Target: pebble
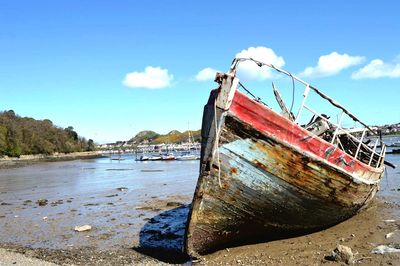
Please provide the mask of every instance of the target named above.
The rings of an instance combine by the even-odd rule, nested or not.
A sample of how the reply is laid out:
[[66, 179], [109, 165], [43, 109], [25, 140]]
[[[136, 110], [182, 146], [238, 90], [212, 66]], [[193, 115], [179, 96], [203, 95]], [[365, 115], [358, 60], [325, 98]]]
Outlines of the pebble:
[[351, 248], [343, 245], [338, 244], [334, 250], [332, 251], [332, 255], [330, 256], [325, 257], [325, 259], [338, 262], [343, 262], [347, 264], [349, 264], [353, 263], [353, 258], [354, 256], [352, 251]]
[[75, 226], [74, 230], [78, 232], [82, 232], [91, 230], [93, 228], [89, 225], [85, 225], [81, 226]]
[[387, 219], [389, 220], [385, 220], [383, 221], [387, 223], [396, 222], [396, 220], [392, 219]]
[[391, 232], [385, 235], [386, 240], [387, 239], [391, 237], [395, 234], [395, 230], [394, 232]]
[[40, 206], [46, 206], [48, 204], [48, 200], [46, 199], [38, 199], [36, 203]]

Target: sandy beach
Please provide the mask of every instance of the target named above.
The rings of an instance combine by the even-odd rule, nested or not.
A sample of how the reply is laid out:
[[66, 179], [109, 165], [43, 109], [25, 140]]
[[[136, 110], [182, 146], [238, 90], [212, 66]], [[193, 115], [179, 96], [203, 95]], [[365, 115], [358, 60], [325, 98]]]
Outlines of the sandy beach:
[[[338, 243], [352, 248], [355, 263], [365, 265], [396, 265], [400, 259], [400, 253], [374, 254], [370, 252], [379, 245], [398, 245], [400, 241], [400, 186], [398, 181], [399, 169], [390, 170], [382, 182], [381, 190], [371, 206], [352, 218], [328, 229], [310, 234], [287, 239], [224, 249], [200, 258], [192, 259], [182, 253], [184, 229], [192, 196], [197, 178], [198, 162], [167, 162], [135, 163], [130, 159], [117, 163], [104, 158], [63, 162], [48, 162], [12, 169], [3, 169], [0, 175], [0, 229], [1, 241], [0, 245], [2, 252], [11, 252], [22, 254], [29, 259], [35, 259], [61, 265], [150, 265], [191, 263], [210, 265], [305, 265], [338, 264], [327, 259]], [[91, 230], [80, 232], [76, 231], [75, 226], [91, 225]]]

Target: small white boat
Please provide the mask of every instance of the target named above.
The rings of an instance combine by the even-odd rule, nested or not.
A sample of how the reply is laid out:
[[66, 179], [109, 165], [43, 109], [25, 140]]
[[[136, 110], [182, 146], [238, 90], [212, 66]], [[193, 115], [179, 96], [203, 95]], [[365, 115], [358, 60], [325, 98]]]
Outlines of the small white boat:
[[140, 156], [140, 157], [135, 160], [137, 161], [148, 161], [149, 159], [149, 157], [144, 155]]
[[155, 161], [162, 160], [162, 157], [160, 156], [152, 156], [147, 159], [150, 161]]
[[177, 157], [176, 156], [176, 160], [182, 160], [180, 161], [187, 160], [194, 160], [198, 159], [198, 156], [197, 156], [193, 154], [183, 154], [185, 155], [181, 155]]

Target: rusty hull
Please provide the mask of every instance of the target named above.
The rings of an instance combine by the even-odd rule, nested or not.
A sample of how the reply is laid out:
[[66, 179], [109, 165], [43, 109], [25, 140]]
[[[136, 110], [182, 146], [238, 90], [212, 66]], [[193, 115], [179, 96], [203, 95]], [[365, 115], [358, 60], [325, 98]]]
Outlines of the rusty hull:
[[[236, 90], [230, 110], [222, 110], [214, 105], [220, 91], [214, 89], [204, 110], [202, 132], [202, 147], [200, 173], [188, 220], [186, 232], [185, 247], [189, 255], [196, 256], [225, 247], [239, 244], [259, 242], [283, 237], [301, 232], [316, 230], [339, 223], [355, 214], [372, 199], [376, 192], [383, 172], [383, 166], [377, 169], [368, 166], [351, 158], [340, 150], [290, 121], [241, 93]], [[214, 125], [217, 121], [217, 131]]]

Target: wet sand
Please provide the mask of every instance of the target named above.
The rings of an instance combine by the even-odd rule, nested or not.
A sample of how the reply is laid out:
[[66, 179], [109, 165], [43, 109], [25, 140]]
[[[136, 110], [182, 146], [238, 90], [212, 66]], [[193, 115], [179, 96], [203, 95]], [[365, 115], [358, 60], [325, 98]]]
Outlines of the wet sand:
[[[371, 254], [371, 250], [379, 245], [386, 244], [400, 243], [400, 232], [397, 232], [390, 238], [386, 240], [385, 235], [400, 228], [400, 223], [399, 206], [392, 205], [379, 200], [375, 200], [371, 207], [350, 219], [335, 226], [322, 231], [294, 238], [280, 240], [259, 244], [226, 249], [204, 257], [201, 263], [208, 265], [251, 265], [258, 265], [262, 264], [273, 265], [309, 265], [332, 264], [338, 263], [327, 260], [326, 257], [331, 255], [337, 244], [344, 245], [350, 247], [355, 255], [355, 262], [365, 265], [398, 265], [400, 258], [400, 253], [382, 254]], [[392, 219], [397, 220], [394, 222], [384, 222]]]
[[[27, 256], [62, 265], [106, 265], [192, 263], [211, 265], [294, 265], [335, 264], [326, 259], [338, 243], [350, 247], [355, 255], [356, 262], [365, 265], [397, 265], [400, 260], [400, 253], [372, 254], [371, 250], [380, 244], [400, 244], [400, 169], [388, 170], [389, 177], [382, 180], [382, 189], [370, 207], [347, 221], [322, 231], [298, 237], [220, 250], [193, 261], [182, 253], [184, 228], [197, 177], [198, 162], [167, 162], [137, 163], [127, 160], [122, 163], [113, 163], [104, 159], [98, 159], [42, 164], [14, 169], [2, 170], [0, 176], [0, 248], [23, 254]], [[91, 225], [93, 229], [83, 232], [74, 231], [75, 225]], [[62, 175], [53, 180], [49, 177], [61, 171]], [[385, 238], [385, 234], [395, 232], [390, 238]], [[155, 169], [160, 170], [156, 172], [147, 171]]]

